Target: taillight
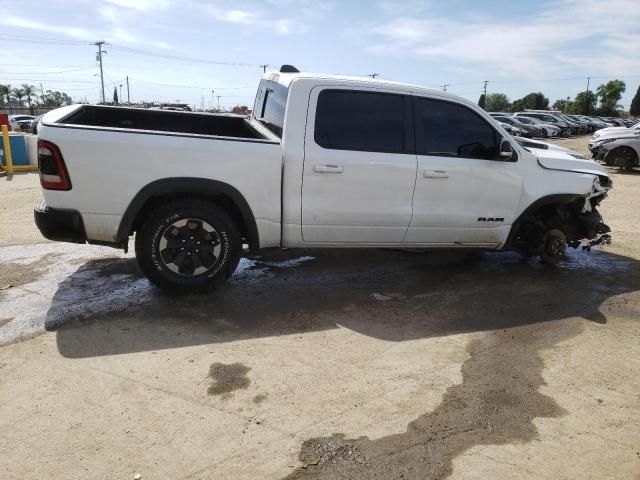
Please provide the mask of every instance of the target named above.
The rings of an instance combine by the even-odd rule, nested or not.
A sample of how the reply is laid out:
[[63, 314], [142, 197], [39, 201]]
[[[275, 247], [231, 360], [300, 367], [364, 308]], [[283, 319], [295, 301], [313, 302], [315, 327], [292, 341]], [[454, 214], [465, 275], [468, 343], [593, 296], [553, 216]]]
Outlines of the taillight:
[[45, 189], [54, 190], [71, 190], [71, 184], [63, 158], [57, 146], [50, 142], [43, 140], [38, 140], [38, 161], [41, 186]]

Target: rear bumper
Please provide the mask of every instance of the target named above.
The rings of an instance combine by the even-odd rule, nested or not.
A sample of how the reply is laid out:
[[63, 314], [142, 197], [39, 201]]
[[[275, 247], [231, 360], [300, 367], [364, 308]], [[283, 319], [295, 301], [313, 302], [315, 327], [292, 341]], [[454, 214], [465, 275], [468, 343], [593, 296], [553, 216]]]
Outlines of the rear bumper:
[[80, 213], [74, 210], [60, 209], [55, 209], [48, 207], [44, 202], [34, 209], [34, 218], [36, 225], [44, 237], [51, 240], [85, 244], [87, 240], [84, 225]]

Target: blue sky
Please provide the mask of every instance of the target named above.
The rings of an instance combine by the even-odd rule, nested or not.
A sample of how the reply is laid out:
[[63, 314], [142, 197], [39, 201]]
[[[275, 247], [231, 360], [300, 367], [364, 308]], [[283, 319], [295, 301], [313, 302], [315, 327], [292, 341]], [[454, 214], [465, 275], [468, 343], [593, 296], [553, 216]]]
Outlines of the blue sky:
[[[107, 98], [128, 74], [130, 78], [132, 100], [181, 101], [205, 107], [219, 100], [222, 107], [250, 103], [262, 70], [257, 65], [290, 63], [305, 71], [359, 75], [378, 73], [383, 78], [439, 88], [449, 83], [448, 90], [475, 101], [480, 96], [483, 80], [489, 80], [488, 92], [504, 92], [512, 101], [532, 91], [542, 91], [553, 101], [584, 90], [589, 75], [592, 89], [611, 78], [622, 78], [628, 86], [622, 103], [627, 108], [640, 83], [640, 0], [479, 1], [339, 1], [323, 0], [204, 1], [182, 0], [55, 0], [22, 2], [0, 0], [0, 83], [44, 85], [44, 89], [64, 90], [75, 98], [100, 99], [93, 41], [102, 40], [109, 42], [104, 60]], [[180, 57], [240, 64], [230, 65], [176, 60], [166, 57]], [[153, 54], [145, 56], [128, 48]]]

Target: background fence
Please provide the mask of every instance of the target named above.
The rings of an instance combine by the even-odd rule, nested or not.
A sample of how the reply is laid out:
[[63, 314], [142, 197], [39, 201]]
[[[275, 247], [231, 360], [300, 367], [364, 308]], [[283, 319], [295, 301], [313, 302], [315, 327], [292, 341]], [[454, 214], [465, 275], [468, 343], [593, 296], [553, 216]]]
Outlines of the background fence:
[[[8, 106], [0, 106], [0, 113], [15, 115], [31, 115], [29, 107], [12, 107], [10, 110]], [[38, 116], [48, 112], [55, 109], [60, 107], [33, 107], [33, 115]]]

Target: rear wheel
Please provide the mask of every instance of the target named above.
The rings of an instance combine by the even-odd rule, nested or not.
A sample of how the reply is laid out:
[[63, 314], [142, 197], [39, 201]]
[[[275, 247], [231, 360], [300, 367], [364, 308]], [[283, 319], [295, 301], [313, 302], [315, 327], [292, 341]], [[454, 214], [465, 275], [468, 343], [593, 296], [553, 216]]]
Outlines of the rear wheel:
[[173, 293], [202, 292], [210, 291], [217, 285], [227, 280], [232, 274], [240, 259], [242, 248], [241, 238], [237, 225], [227, 211], [212, 202], [194, 199], [170, 201], [154, 210], [137, 233], [135, 245], [136, 255], [140, 269], [155, 285], [166, 291]]

